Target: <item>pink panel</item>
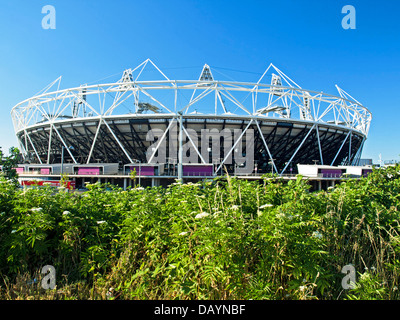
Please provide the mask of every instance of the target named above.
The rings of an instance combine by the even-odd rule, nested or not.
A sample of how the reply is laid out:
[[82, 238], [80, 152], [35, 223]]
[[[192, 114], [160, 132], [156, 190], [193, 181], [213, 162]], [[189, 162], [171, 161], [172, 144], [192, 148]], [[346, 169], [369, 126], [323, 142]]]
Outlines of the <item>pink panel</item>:
[[84, 168], [78, 168], [78, 174], [83, 175], [99, 175], [100, 173], [100, 168], [98, 167], [88, 167]]

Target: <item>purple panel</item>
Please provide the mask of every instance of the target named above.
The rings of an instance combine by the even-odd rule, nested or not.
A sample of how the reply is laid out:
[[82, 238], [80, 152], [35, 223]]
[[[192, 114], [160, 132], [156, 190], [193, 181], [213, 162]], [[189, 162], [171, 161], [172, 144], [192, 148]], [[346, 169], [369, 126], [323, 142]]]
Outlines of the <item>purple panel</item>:
[[138, 175], [145, 176], [153, 176], [155, 175], [154, 171], [154, 167], [152, 166], [130, 166], [130, 169], [131, 171], [136, 170], [136, 174]]
[[50, 174], [50, 168], [41, 168], [40, 171], [41, 174]]
[[204, 166], [200, 165], [196, 166], [187, 166], [183, 165], [183, 175], [186, 176], [212, 176], [213, 174], [213, 167], [211, 166]]
[[83, 175], [99, 175], [100, 173], [100, 168], [98, 167], [88, 167], [84, 168], [78, 168], [78, 174]]
[[340, 177], [342, 174], [342, 170], [340, 169], [321, 169], [322, 176], [325, 177]]
[[362, 169], [362, 175], [365, 177], [370, 173], [372, 172], [372, 169]]

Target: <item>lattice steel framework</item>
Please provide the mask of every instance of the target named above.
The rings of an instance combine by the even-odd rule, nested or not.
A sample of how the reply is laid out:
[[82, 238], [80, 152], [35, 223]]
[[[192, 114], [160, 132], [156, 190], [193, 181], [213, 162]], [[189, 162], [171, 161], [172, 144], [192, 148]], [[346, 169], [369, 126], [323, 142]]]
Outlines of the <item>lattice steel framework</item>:
[[[271, 63], [257, 82], [218, 81], [214, 78], [211, 68], [205, 64], [198, 80], [170, 80], [149, 58], [135, 68], [125, 70], [121, 78], [116, 82], [82, 86], [60, 90], [61, 76], [36, 95], [21, 102], [12, 108], [11, 114], [16, 134], [25, 160], [34, 163], [60, 163], [63, 146], [66, 151], [66, 158], [75, 163], [110, 162], [131, 163], [137, 160], [144, 162], [154, 157], [163, 141], [169, 146], [170, 132], [179, 122], [179, 113], [182, 113], [183, 129], [186, 134], [186, 141], [193, 144], [198, 155], [197, 162], [208, 163], [215, 160], [219, 170], [229, 157], [245, 154], [245, 145], [234, 139], [230, 151], [222, 150], [216, 159], [204, 159], [201, 147], [191, 139], [189, 129], [200, 133], [201, 129], [241, 129], [243, 140], [247, 130], [254, 129], [254, 160], [259, 172], [273, 171], [283, 174], [298, 163], [312, 163], [317, 160], [321, 164], [335, 165], [342, 164], [357, 164], [361, 156], [362, 148], [367, 137], [372, 117], [371, 112], [337, 85], [338, 96], [303, 89]], [[165, 133], [158, 138], [158, 146], [149, 151], [149, 146], [155, 142], [145, 140], [147, 133], [155, 128]], [[150, 80], [142, 79], [149, 68], [153, 76]], [[169, 154], [170, 161], [175, 161], [178, 156]], [[241, 145], [243, 150], [236, 150]], [[149, 158], [148, 152], [153, 152]]]

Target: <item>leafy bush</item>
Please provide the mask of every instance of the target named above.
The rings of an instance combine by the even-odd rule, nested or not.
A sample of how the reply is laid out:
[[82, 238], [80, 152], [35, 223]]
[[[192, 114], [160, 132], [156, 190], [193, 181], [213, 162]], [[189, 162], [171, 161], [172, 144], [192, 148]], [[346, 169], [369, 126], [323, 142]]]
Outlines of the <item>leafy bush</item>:
[[[326, 191], [310, 192], [308, 182], [300, 176], [288, 182], [276, 176], [266, 176], [260, 182], [240, 180], [227, 176], [208, 181], [187, 184], [175, 183], [166, 188], [157, 187], [151, 188], [134, 187], [126, 190], [106, 184], [89, 184], [87, 192], [80, 194], [46, 186], [21, 190], [4, 178], [0, 179], [0, 272], [4, 280], [0, 297], [10, 299], [16, 296], [40, 298], [121, 299], [398, 299], [399, 251], [399, 222], [400, 166], [373, 171], [367, 178], [346, 181]], [[9, 289], [16, 280], [37, 277], [38, 269], [47, 264], [54, 265], [57, 271], [57, 289], [54, 294], [33, 295], [32, 290]], [[343, 290], [341, 267], [351, 263], [357, 271], [357, 283], [355, 289]]]

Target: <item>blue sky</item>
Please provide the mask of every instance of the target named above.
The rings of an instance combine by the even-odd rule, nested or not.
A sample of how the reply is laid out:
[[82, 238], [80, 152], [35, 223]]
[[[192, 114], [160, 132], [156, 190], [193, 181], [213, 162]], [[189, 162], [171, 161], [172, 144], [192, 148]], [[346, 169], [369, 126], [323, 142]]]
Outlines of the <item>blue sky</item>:
[[[147, 58], [151, 59], [171, 78], [196, 78], [205, 62], [213, 67], [249, 71], [246, 73], [223, 69], [216, 69], [228, 74], [236, 80], [257, 81], [259, 76], [272, 62], [304, 88], [336, 94], [335, 83], [366, 106], [374, 114], [368, 139], [364, 147], [363, 158], [373, 158], [376, 163], [381, 152], [383, 159], [400, 159], [400, 121], [400, 26], [399, 21], [400, 1], [336, 0], [313, 1], [309, 0], [249, 1], [201, 0], [139, 1], [117, 0], [110, 1], [2, 0], [0, 4], [0, 130], [0, 144], [5, 152], [11, 146], [17, 145], [10, 114], [11, 108], [20, 101], [32, 96], [62, 74], [62, 88], [91, 82], [136, 66]], [[42, 28], [42, 6], [50, 4], [56, 8], [56, 30], [46, 30]], [[341, 25], [343, 5], [353, 5], [356, 10], [356, 30], [344, 30]]]

